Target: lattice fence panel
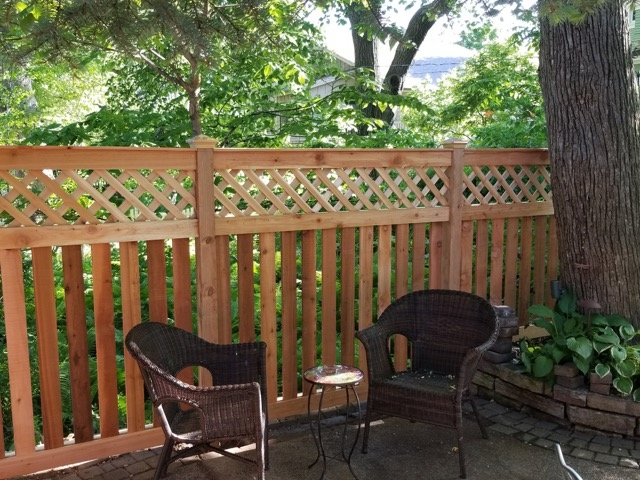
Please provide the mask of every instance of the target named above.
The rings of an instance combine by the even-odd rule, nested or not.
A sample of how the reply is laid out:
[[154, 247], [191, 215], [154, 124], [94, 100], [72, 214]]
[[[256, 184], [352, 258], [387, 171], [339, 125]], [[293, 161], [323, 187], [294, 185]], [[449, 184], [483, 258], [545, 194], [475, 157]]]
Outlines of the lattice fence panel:
[[0, 170], [0, 225], [9, 227], [94, 224], [118, 222], [137, 222], [186, 219], [195, 217], [195, 200], [193, 192], [194, 172], [182, 170]]
[[435, 167], [420, 171], [415, 169], [381, 168], [357, 168], [325, 168], [238, 170], [218, 171], [215, 188], [216, 210], [218, 215], [225, 217], [312, 213], [406, 209], [448, 205], [445, 194], [450, 185], [444, 167]]
[[550, 178], [549, 165], [528, 165], [526, 166], [472, 166], [464, 179], [464, 197], [467, 205], [478, 205], [524, 203], [543, 201], [551, 201]]

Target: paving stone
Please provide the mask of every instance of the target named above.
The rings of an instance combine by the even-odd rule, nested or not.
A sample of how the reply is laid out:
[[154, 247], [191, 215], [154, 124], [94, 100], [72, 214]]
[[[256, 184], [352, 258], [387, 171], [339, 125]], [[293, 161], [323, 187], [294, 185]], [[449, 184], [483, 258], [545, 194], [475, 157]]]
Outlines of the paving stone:
[[130, 454], [125, 454], [114, 458], [111, 462], [114, 466], [119, 467], [123, 467], [131, 464], [136, 462], [135, 458]]
[[541, 438], [545, 438], [551, 435], [552, 431], [541, 428], [536, 427], [528, 431], [528, 433], [529, 433], [536, 436]]
[[513, 425], [513, 428], [523, 432], [527, 432], [534, 428], [534, 427], [532, 424], [528, 423], [519, 423], [515, 425]]
[[570, 441], [572, 437], [568, 435], [563, 435], [556, 433], [558, 432], [553, 432], [547, 439], [554, 442], [562, 444], [566, 444]]
[[570, 445], [579, 449], [583, 449], [588, 447], [589, 443], [587, 441], [575, 438], [573, 438], [569, 441], [569, 445]]
[[595, 453], [591, 451], [583, 449], [584, 448], [576, 448], [569, 454], [573, 457], [588, 460], [590, 461], [594, 459], [595, 455]]
[[525, 443], [529, 443], [530, 444], [534, 442], [534, 441], [538, 439], [539, 438], [535, 436], [528, 433], [522, 433], [515, 436]]
[[116, 469], [104, 474], [102, 477], [102, 480], [121, 480], [128, 479], [130, 478], [130, 474], [123, 468], [118, 468]]
[[571, 433], [574, 438], [586, 441], [591, 441], [594, 437], [595, 435], [591, 433], [587, 432], [579, 431], [575, 430]]
[[597, 435], [590, 441], [597, 444], [610, 446], [611, 444], [611, 438], [606, 436], [601, 435]]
[[597, 453], [594, 460], [601, 463], [612, 465], [617, 465], [618, 463], [618, 457], [615, 456], [602, 453]]
[[614, 447], [627, 449], [631, 450], [634, 449], [635, 443], [633, 440], [621, 438], [612, 438], [611, 441], [611, 446]]
[[508, 435], [512, 435], [519, 432], [518, 431], [518, 430], [506, 425], [496, 423], [496, 424], [490, 426], [489, 429], [492, 430]]
[[589, 450], [599, 453], [603, 453], [608, 454], [610, 450], [610, 447], [606, 445], [591, 443], [588, 447]]
[[533, 442], [534, 445], [549, 449], [554, 448], [555, 443], [543, 438], [540, 438]]
[[611, 448], [611, 454], [620, 457], [629, 457], [630, 455], [629, 451], [628, 449], [616, 448]]
[[560, 426], [556, 423], [545, 420], [538, 420], [535, 425], [540, 428], [548, 430], [554, 430], [558, 428]]
[[635, 449], [630, 451], [630, 455], [632, 458], [640, 460], [640, 450]]
[[156, 457], [159, 453], [159, 449], [152, 450], [150, 449], [146, 449], [148, 450], [143, 450], [136, 452], [132, 452], [131, 454], [134, 459], [139, 460], [143, 460], [148, 458], [152, 458]]
[[83, 480], [87, 480], [99, 478], [104, 472], [100, 467], [96, 466], [92, 466], [88, 468], [79, 469], [78, 474]]
[[130, 475], [141, 473], [150, 470], [150, 468], [148, 464], [143, 461], [139, 461], [137, 462], [126, 466], [125, 469]]
[[523, 419], [528, 417], [528, 415], [522, 412], [510, 411], [503, 416], [505, 417], [516, 421], [520, 421]]

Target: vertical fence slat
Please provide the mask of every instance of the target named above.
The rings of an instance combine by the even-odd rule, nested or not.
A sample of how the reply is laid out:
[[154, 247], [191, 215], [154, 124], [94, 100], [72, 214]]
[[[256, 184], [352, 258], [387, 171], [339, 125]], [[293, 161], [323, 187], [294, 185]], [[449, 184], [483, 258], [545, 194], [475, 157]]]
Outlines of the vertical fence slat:
[[[396, 242], [395, 253], [396, 265], [395, 270], [395, 299], [396, 299], [408, 293], [409, 285], [409, 226], [405, 224], [395, 226], [395, 233]], [[407, 362], [407, 338], [398, 334], [395, 339], [394, 363], [399, 368], [406, 368]]]
[[118, 436], [119, 426], [118, 395], [115, 333], [114, 316], [114, 301], [112, 280], [113, 276], [111, 264], [111, 244], [92, 244], [91, 249], [94, 298], [94, 312], [96, 343], [96, 356], [98, 372], [98, 389], [101, 437]]
[[506, 239], [505, 260], [504, 283], [504, 304], [508, 305], [517, 310], [517, 276], [519, 260], [518, 261], [519, 218], [507, 218]]
[[36, 333], [38, 342], [38, 358], [44, 444], [46, 449], [61, 447], [63, 443], [62, 405], [60, 381], [58, 340], [57, 333], [57, 322], [52, 251], [50, 247], [41, 247], [32, 249], [33, 261], [33, 273], [36, 316]]
[[[358, 329], [361, 330], [372, 324], [374, 312], [373, 311], [373, 250], [374, 230], [372, 226], [360, 227], [359, 238], [360, 249], [359, 264], [358, 307]], [[366, 371], [366, 355], [363, 347], [360, 343], [359, 348], [359, 367]]]
[[322, 230], [322, 298], [321, 302], [322, 308], [321, 312], [322, 357], [323, 364], [335, 364], [337, 361], [337, 347], [336, 343], [337, 339], [336, 292], [337, 266], [337, 235], [335, 229]]
[[392, 280], [391, 276], [392, 264], [392, 236], [391, 238], [392, 228], [390, 225], [382, 225], [378, 227], [377, 266], [377, 275], [378, 279], [377, 290], [377, 312], [378, 316], [391, 302], [391, 284]]
[[548, 237], [547, 234], [547, 218], [539, 216], [535, 218], [534, 266], [533, 279], [533, 302], [536, 304], [541, 304], [545, 302], [546, 265], [546, 258]]
[[168, 318], [167, 287], [166, 281], [167, 275], [167, 268], [165, 254], [165, 242], [162, 240], [153, 240], [147, 242], [148, 293], [149, 297], [149, 319], [158, 322], [166, 323]]
[[296, 263], [297, 254], [296, 231], [281, 233], [282, 295], [282, 316], [281, 320], [282, 348], [281, 354], [282, 362], [282, 393], [283, 399], [291, 399], [296, 397], [298, 392], [298, 362], [297, 339], [297, 267]]
[[342, 363], [350, 365], [355, 365], [355, 269], [355, 228], [343, 228], [341, 231], [341, 259], [340, 257], [341, 269], [340, 275], [341, 283], [341, 302], [340, 306], [341, 318], [341, 359]]
[[193, 333], [193, 286], [191, 278], [191, 269], [190, 248], [189, 239], [186, 238], [172, 239], [172, 270], [174, 314], [174, 324], [178, 327]]
[[0, 273], [2, 277], [2, 291], [4, 304], [5, 324], [5, 331], [7, 346], [7, 356], [9, 371], [9, 383], [15, 452], [17, 456], [33, 454], [35, 449], [35, 434], [33, 420], [32, 392], [31, 383], [25, 302], [25, 298], [21, 251], [16, 249], [10, 250], [0, 250]]
[[518, 306], [517, 310], [521, 325], [528, 322], [528, 308], [531, 304], [531, 271], [532, 263], [531, 259], [532, 251], [532, 229], [533, 223], [531, 217], [523, 217], [521, 221], [521, 239], [520, 243], [521, 247], [520, 256], [520, 274], [519, 279]]
[[302, 232], [302, 292], [301, 296], [302, 300], [302, 364], [303, 370], [313, 367], [316, 363], [316, 352], [317, 348], [316, 339], [317, 335], [316, 296], [316, 232], [313, 230], [306, 230]]
[[268, 402], [273, 404], [277, 399], [277, 336], [276, 303], [276, 279], [275, 256], [275, 234], [271, 233], [264, 233], [260, 235], [260, 296], [261, 340], [268, 344], [266, 358]]
[[[83, 262], [81, 246], [74, 245], [62, 247], [65, 295], [65, 304], [67, 320], [67, 334], [69, 346], [69, 353], [71, 394], [73, 410], [74, 436], [76, 442], [92, 441], [93, 437], [91, 395], [91, 386], [88, 361], [88, 345], [86, 315], [85, 290], [83, 271]], [[128, 289], [122, 289], [124, 293]]]
[[461, 241], [461, 265], [460, 286], [460, 290], [468, 292], [472, 292], [473, 286], [473, 259], [474, 247], [473, 243], [474, 221], [469, 220], [467, 221], [463, 221], [461, 226], [462, 230]]
[[216, 237], [216, 259], [218, 267], [218, 293], [217, 297], [218, 301], [218, 325], [219, 329], [218, 334], [218, 341], [221, 343], [232, 343], [232, 326], [231, 303], [230, 249], [230, 240], [228, 235]]
[[444, 240], [443, 224], [439, 223], [432, 223], [430, 227], [429, 236], [429, 288], [433, 289], [446, 287], [444, 286], [442, 276], [442, 255]]
[[253, 235], [249, 234], [237, 235], [238, 265], [238, 305], [239, 327], [239, 338], [240, 342], [252, 342], [255, 338], [255, 303], [254, 278], [253, 239]]
[[476, 248], [475, 271], [475, 294], [484, 298], [487, 296], [488, 270], [488, 243], [488, 220], [478, 220], [476, 224]]
[[491, 245], [490, 252], [491, 262], [489, 300], [494, 305], [503, 305], [503, 298], [504, 246], [504, 219], [498, 218], [492, 221]]
[[[427, 271], [425, 264], [427, 241], [426, 233], [427, 225], [423, 223], [419, 223], [412, 226], [412, 249], [411, 256], [412, 270], [411, 287], [412, 291], [421, 290], [425, 288], [426, 275]], [[431, 270], [429, 267], [429, 279], [431, 276]]]
[[[124, 337], [136, 325], [141, 323], [140, 294], [140, 271], [138, 259], [138, 244], [134, 242], [121, 242], [120, 247], [120, 266], [121, 270], [122, 298], [123, 333]], [[127, 412], [127, 426], [130, 431], [139, 431], [145, 428], [144, 390], [142, 377], [136, 362], [127, 351], [125, 357], [125, 381]]]

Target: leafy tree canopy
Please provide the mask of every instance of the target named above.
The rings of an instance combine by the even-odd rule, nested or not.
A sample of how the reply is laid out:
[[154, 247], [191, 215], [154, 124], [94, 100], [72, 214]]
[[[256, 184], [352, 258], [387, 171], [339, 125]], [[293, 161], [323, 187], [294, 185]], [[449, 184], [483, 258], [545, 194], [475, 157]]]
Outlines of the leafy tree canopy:
[[[425, 86], [415, 94], [423, 103], [429, 106], [430, 112], [409, 111], [404, 114], [403, 121], [410, 129], [420, 131], [441, 141], [449, 137], [467, 138], [472, 146], [485, 148], [546, 147], [546, 129], [536, 65], [531, 52], [522, 49], [520, 43], [512, 39], [503, 43], [492, 41], [483, 46], [474, 57], [470, 58], [458, 72], [442, 81], [437, 88]], [[479, 38], [494, 38], [490, 31], [482, 28], [466, 37], [477, 43]]]

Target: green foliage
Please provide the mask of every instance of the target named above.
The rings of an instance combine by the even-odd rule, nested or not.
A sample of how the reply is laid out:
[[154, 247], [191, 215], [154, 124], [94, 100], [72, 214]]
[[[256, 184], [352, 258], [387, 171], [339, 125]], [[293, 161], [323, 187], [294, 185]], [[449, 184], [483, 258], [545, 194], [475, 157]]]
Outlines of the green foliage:
[[526, 339], [520, 342], [520, 358], [526, 372], [536, 377], [545, 379], [549, 383], [553, 382], [553, 366], [571, 362], [585, 375], [595, 373], [602, 378], [611, 373], [613, 377], [613, 386], [621, 395], [632, 395], [635, 400], [640, 400], [640, 345], [634, 344], [633, 340], [637, 333], [631, 323], [620, 315], [585, 314], [579, 312], [575, 296], [571, 291], [567, 291], [559, 298], [554, 311], [544, 305], [532, 305], [528, 312], [534, 316], [532, 324], [546, 330], [550, 336], [542, 345], [530, 346]]
[[549, 18], [552, 24], [559, 24], [565, 22], [569, 22], [575, 24], [579, 24], [585, 21], [589, 15], [593, 13], [605, 4], [610, 0], [542, 0], [539, 9], [540, 16]]
[[505, 43], [491, 43], [485, 46], [453, 76], [443, 80], [435, 90], [431, 90], [426, 86], [416, 94], [417, 98], [433, 111], [425, 113], [409, 110], [403, 115], [403, 121], [409, 128], [419, 131], [440, 141], [450, 137], [470, 138], [470, 146], [481, 148], [530, 148], [546, 146], [546, 127], [541, 94], [536, 67], [531, 53], [523, 51], [517, 42], [509, 41]]

